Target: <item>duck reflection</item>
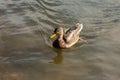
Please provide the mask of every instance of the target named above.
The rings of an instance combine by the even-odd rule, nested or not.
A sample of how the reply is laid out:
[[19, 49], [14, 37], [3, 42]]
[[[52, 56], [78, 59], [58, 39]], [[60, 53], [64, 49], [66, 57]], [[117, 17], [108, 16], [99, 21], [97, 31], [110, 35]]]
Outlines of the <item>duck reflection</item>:
[[58, 54], [56, 56], [52, 58], [52, 62], [50, 62], [56, 64], [60, 64], [64, 61], [63, 60], [62, 50], [53, 50]]

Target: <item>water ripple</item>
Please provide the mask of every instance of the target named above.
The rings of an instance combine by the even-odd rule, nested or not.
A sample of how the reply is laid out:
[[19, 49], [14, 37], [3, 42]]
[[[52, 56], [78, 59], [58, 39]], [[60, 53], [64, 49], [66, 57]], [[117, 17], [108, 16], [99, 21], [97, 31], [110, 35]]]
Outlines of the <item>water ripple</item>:
[[[80, 80], [78, 79], [85, 80], [113, 80], [120, 79], [119, 74], [120, 76], [119, 66], [120, 68], [119, 62], [120, 64], [119, 57], [120, 57], [119, 52], [120, 47], [119, 46], [120, 42], [119, 38], [120, 30], [119, 26], [120, 26], [120, 0], [0, 0], [0, 72], [0, 79], [3, 80], [31, 80], [40, 80], [38, 79], [47, 80]], [[74, 46], [68, 49], [56, 49], [52, 47], [52, 40], [49, 39], [49, 35], [53, 32], [54, 28], [61, 26], [67, 29], [78, 22], [82, 23], [84, 26], [82, 31], [80, 35], [88, 41], [87, 44], [79, 42]]]

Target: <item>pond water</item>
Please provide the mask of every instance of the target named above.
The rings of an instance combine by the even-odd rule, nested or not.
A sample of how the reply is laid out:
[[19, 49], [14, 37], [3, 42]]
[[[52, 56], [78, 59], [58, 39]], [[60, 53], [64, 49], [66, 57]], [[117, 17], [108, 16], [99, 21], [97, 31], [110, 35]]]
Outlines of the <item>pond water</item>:
[[[120, 35], [119, 37], [120, 31], [120, 0], [0, 0], [0, 80], [119, 80], [120, 78]], [[70, 26], [74, 25], [79, 22], [84, 25], [81, 36], [89, 42], [86, 43], [79, 42], [71, 48], [67, 49], [56, 49], [52, 47], [52, 40], [49, 39], [49, 35], [53, 32], [54, 28], [61, 26], [65, 28], [69, 28]]]

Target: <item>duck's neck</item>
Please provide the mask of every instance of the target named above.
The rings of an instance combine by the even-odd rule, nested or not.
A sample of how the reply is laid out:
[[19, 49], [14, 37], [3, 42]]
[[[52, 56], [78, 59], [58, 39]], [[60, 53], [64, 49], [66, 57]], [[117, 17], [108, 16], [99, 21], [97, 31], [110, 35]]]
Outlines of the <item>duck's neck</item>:
[[63, 38], [63, 34], [62, 34], [58, 36], [61, 41]]
[[66, 44], [64, 39], [63, 38], [63, 34], [61, 34], [61, 36], [60, 34], [58, 39], [60, 48], [66, 48]]

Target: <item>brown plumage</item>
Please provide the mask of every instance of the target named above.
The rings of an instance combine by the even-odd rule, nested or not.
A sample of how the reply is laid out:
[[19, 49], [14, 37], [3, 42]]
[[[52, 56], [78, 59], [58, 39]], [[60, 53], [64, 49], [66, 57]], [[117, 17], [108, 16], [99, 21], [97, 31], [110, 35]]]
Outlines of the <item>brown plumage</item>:
[[81, 29], [82, 31], [83, 25], [79, 23], [78, 23], [74, 26], [73, 26], [70, 28], [64, 33], [64, 31], [62, 27], [56, 28], [54, 32], [50, 37], [51, 38], [55, 38], [53, 37], [57, 36], [56, 40], [53, 42], [53, 46], [57, 48], [69, 48], [75, 44], [80, 40], [85, 42], [87, 41], [83, 39], [79, 36]]

